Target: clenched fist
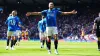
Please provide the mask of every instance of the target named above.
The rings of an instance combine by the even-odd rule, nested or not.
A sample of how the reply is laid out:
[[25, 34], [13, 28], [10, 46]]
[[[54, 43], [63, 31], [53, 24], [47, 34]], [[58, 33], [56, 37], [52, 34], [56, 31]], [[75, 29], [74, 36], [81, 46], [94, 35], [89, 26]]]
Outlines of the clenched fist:
[[26, 15], [26, 16], [30, 16], [31, 14], [31, 12], [27, 12]]

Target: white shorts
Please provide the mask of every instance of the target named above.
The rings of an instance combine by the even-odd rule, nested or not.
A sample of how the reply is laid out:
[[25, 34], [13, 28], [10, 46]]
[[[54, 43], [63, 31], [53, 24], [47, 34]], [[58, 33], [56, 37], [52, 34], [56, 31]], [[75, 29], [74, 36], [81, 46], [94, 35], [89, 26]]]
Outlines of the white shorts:
[[39, 37], [42, 38], [46, 37], [46, 32], [39, 32]]
[[16, 36], [20, 36], [21, 35], [21, 31], [20, 30], [16, 30]]
[[7, 31], [7, 36], [15, 36], [15, 32], [17, 31]]
[[48, 36], [52, 36], [56, 34], [58, 34], [58, 32], [57, 27], [46, 27], [46, 35]]

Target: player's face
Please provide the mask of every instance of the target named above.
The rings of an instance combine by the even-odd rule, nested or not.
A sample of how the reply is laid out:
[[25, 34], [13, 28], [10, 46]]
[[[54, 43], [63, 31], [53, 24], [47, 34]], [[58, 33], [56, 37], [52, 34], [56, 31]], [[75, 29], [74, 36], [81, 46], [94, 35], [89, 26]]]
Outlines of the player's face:
[[17, 15], [17, 11], [12, 11], [12, 15], [15, 16]]
[[49, 9], [55, 8], [54, 7], [54, 5], [51, 1], [49, 4]]

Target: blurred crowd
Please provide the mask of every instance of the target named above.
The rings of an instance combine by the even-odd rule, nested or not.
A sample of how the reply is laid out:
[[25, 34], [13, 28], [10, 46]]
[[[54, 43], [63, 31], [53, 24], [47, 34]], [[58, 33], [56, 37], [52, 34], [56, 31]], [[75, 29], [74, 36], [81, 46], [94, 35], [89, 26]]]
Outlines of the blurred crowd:
[[[95, 13], [91, 11], [82, 11], [82, 12], [75, 15], [71, 15], [59, 16], [57, 18], [57, 23], [58, 31], [59, 35], [58, 33], [60, 39], [61, 38], [65, 37], [66, 39], [67, 36], [74, 35], [80, 35], [81, 33], [81, 29], [84, 28], [85, 32], [85, 34], [91, 34], [93, 22], [94, 20], [98, 15], [96, 14], [99, 12], [95, 12]], [[40, 19], [41, 21], [41, 16], [35, 16], [25, 17], [27, 16], [20, 14], [22, 15], [18, 15], [23, 23], [23, 24], [25, 27], [26, 29], [27, 27], [30, 32], [29, 33], [30, 39], [39, 39], [38, 32], [37, 24]], [[6, 24], [5, 26], [5, 22], [7, 18], [9, 15], [10, 14], [6, 14], [2, 13], [0, 15], [0, 38], [5, 39], [6, 38], [7, 26]], [[24, 28], [23, 30], [25, 30]]]

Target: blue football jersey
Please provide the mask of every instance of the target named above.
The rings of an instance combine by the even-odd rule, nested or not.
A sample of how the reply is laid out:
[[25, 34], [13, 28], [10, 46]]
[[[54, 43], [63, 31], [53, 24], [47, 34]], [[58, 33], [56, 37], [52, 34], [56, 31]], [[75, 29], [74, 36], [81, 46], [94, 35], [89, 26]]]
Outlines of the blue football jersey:
[[38, 30], [41, 32], [45, 32], [46, 30], [46, 18], [43, 19], [38, 22]]
[[16, 30], [21, 30], [21, 26], [20, 28], [19, 24], [22, 25], [22, 23], [19, 17], [16, 17], [17, 21], [18, 19], [18, 24], [16, 24]]
[[19, 20], [15, 18], [17, 17], [15, 16], [9, 16], [6, 21], [6, 23], [8, 26], [8, 31], [16, 31], [16, 25], [18, 24]]
[[58, 14], [59, 16], [62, 12], [58, 10], [53, 9], [51, 10], [50, 9], [42, 11], [42, 15], [45, 15], [46, 17], [46, 21], [47, 27], [50, 27], [57, 26], [56, 19]]

